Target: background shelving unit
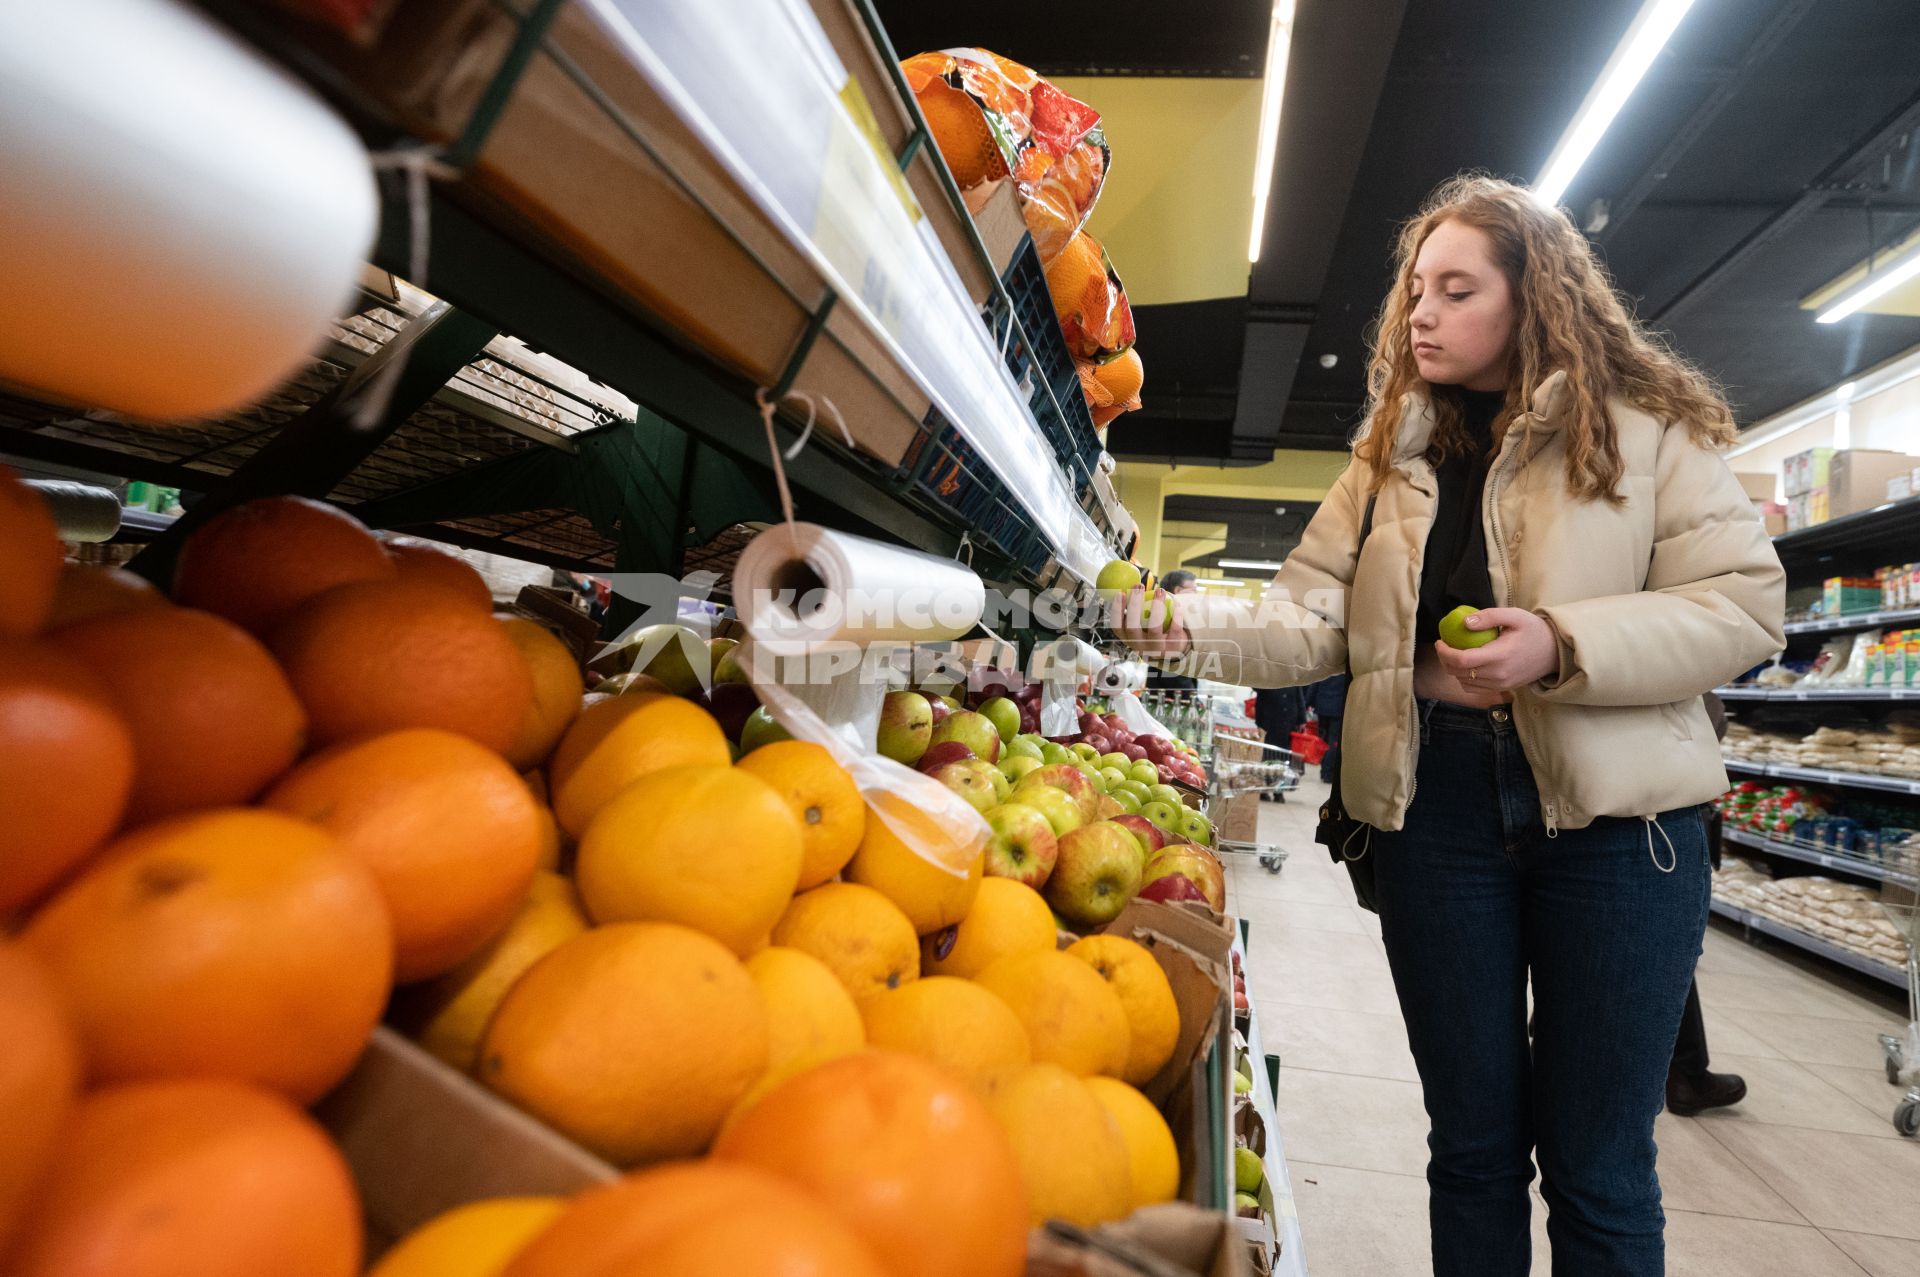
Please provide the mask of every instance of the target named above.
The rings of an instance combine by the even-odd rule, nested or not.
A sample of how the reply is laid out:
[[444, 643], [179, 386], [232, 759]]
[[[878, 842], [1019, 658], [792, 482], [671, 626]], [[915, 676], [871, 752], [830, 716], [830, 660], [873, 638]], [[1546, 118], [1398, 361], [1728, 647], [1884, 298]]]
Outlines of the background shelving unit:
[[[1875, 567], [1911, 560], [1920, 540], [1920, 501], [1907, 499], [1773, 539], [1792, 587], [1807, 587], [1833, 575], [1869, 574]], [[1788, 714], [1796, 725], [1838, 714], [1860, 721], [1920, 702], [1920, 688], [1850, 686], [1797, 688], [1742, 685], [1717, 689], [1731, 713], [1762, 716]], [[1725, 829], [1721, 842], [1752, 860], [1771, 865], [1776, 876], [1816, 871], [1875, 884], [1888, 899], [1910, 901], [1920, 886], [1915, 875], [1863, 856], [1738, 829]], [[1920, 799], [1920, 778], [1729, 757], [1725, 762], [1731, 774], [1831, 787], [1860, 794]], [[1778, 920], [1715, 896], [1712, 912], [1749, 930], [1795, 946], [1861, 973], [1901, 986], [1906, 981], [1903, 971]], [[1920, 625], [1920, 609], [1897, 609], [1789, 622], [1785, 627], [1790, 652], [1803, 651], [1837, 635]], [[1914, 824], [1920, 825], [1920, 803], [1916, 803]]]

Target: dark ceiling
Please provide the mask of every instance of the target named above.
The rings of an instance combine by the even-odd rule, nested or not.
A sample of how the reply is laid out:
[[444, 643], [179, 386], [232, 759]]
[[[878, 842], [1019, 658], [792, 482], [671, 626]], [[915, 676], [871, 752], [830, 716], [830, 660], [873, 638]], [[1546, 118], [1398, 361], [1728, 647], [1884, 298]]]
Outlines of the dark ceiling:
[[[1551, 5], [1531, 0], [1299, 0], [1265, 246], [1245, 298], [1137, 308], [1139, 340], [1152, 354], [1145, 408], [1113, 426], [1109, 448], [1123, 458], [1264, 462], [1275, 447], [1341, 448], [1363, 409], [1366, 329], [1388, 284], [1393, 232], [1439, 181], [1464, 168], [1534, 178], [1639, 7], [1640, 0]], [[1920, 342], [1920, 318], [1866, 315], [1818, 326], [1799, 300], [1920, 223], [1920, 27], [1913, 0], [1699, 0], [1566, 196], [1640, 313], [1724, 385], [1742, 422], [1763, 418]], [[1057, 74], [1257, 75], [1263, 59], [1269, 0], [1184, 0], [1172, 22], [1166, 6], [1141, 0], [1058, 0], [1043, 6], [988, 0], [957, 7], [879, 0], [878, 7], [900, 52], [978, 43]], [[1605, 200], [1605, 226], [1590, 215]]]

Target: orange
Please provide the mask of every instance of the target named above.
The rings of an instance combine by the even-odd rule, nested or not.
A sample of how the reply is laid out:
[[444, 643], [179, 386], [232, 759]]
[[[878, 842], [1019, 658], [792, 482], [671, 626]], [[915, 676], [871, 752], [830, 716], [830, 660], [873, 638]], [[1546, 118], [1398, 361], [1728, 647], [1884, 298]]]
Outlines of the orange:
[[411, 537], [392, 537], [385, 542], [385, 548], [401, 580], [439, 585], [471, 601], [476, 608], [490, 615], [494, 609], [491, 589], [479, 571], [450, 548], [429, 540]]
[[703, 1152], [731, 1108], [766, 1069], [768, 1058], [768, 1022], [753, 981], [737, 958], [716, 941], [689, 928], [662, 923], [621, 923], [596, 928], [557, 947], [520, 976], [497, 1009], [483, 1039], [478, 1071], [482, 1081], [582, 1144], [622, 1166]]
[[1104, 362], [1093, 364], [1093, 375], [1107, 393], [1112, 403], [1130, 411], [1139, 407], [1139, 396], [1143, 383], [1143, 364], [1136, 348], [1131, 348]]
[[1129, 1045], [1127, 1065], [1117, 1076], [1135, 1086], [1142, 1086], [1158, 1074], [1174, 1052], [1181, 1029], [1178, 1005], [1168, 978], [1151, 952], [1135, 941], [1120, 936], [1099, 935], [1082, 938], [1064, 952], [1091, 965], [1116, 993], [1129, 1023]]
[[[895, 799], [880, 797], [866, 825], [860, 847], [845, 871], [847, 880], [872, 887], [891, 899], [908, 917], [918, 934], [927, 934], [954, 925], [966, 917], [979, 890], [983, 872], [986, 829], [980, 822], [959, 832], [939, 825], [932, 817]], [[881, 817], [884, 811], [903, 825], [907, 835], [949, 863], [965, 863], [967, 872], [959, 874], [923, 856]]]
[[1051, 951], [1056, 947], [1056, 926], [1051, 911], [1040, 893], [1023, 883], [991, 875], [982, 881], [972, 908], [949, 940], [942, 932], [923, 939], [922, 971], [927, 974], [971, 978], [1000, 957], [1019, 952]]
[[1084, 1083], [1111, 1116], [1128, 1150], [1132, 1190], [1130, 1209], [1172, 1200], [1179, 1189], [1180, 1168], [1176, 1144], [1165, 1118], [1143, 1094], [1125, 1082], [1105, 1077], [1084, 1078]]
[[8, 1271], [9, 1277], [256, 1277], [355, 1277], [362, 1247], [360, 1202], [344, 1159], [315, 1122], [281, 1097], [253, 1086], [216, 1079], [186, 1079], [109, 1087], [84, 1097], [63, 1134], [39, 1209]]
[[784, 911], [794, 892], [802, 856], [800, 826], [781, 795], [759, 778], [731, 766], [667, 767], [636, 780], [600, 810], [586, 830], [576, 853], [575, 878], [588, 913], [596, 922], [647, 921], [680, 923], [716, 938], [742, 958], [755, 950]]
[[540, 824], [539, 847], [537, 866], [542, 871], [557, 872], [560, 866], [563, 838], [556, 819], [551, 809], [540, 804], [537, 808], [537, 818]]
[[51, 630], [101, 616], [167, 605], [168, 601], [160, 591], [142, 577], [119, 567], [66, 563], [58, 580], [50, 612], [45, 621], [45, 629]]
[[1024, 1026], [997, 996], [971, 981], [934, 975], [876, 995], [860, 1004], [869, 1043], [876, 1047], [902, 1051], [932, 1060], [972, 1083], [981, 1081], [995, 1072], [1024, 1065], [1031, 1061], [1031, 1049]]
[[533, 698], [532, 678], [514, 643], [492, 618], [458, 594], [437, 585], [405, 580], [382, 580], [341, 586], [298, 607], [272, 634], [270, 644], [309, 715], [314, 741], [321, 745], [408, 727], [437, 727], [466, 736], [501, 754], [513, 743]]
[[481, 1039], [495, 1009], [521, 975], [547, 953], [586, 931], [588, 924], [570, 881], [556, 873], [538, 872], [513, 921], [480, 951], [439, 978], [397, 991], [391, 1021], [417, 1038], [422, 1046], [447, 1064], [463, 1072], [471, 1072], [477, 1062]]
[[0, 940], [0, 1044], [0, 1114], [6, 1115], [0, 1126], [0, 1258], [6, 1255], [11, 1238], [28, 1217], [44, 1169], [55, 1152], [60, 1134], [74, 1102], [81, 1078], [81, 1050], [53, 987], [38, 963], [17, 944]]
[[915, 95], [937, 147], [953, 174], [956, 185], [964, 190], [988, 179], [1006, 174], [1005, 162], [979, 105], [969, 95], [939, 79], [932, 79]]
[[800, 949], [823, 962], [857, 1001], [918, 978], [919, 950], [913, 927], [899, 908], [876, 890], [850, 883], [829, 883], [797, 895], [771, 930], [772, 944]]
[[1079, 1075], [1104, 1074], [1119, 1077], [1126, 1067], [1130, 1049], [1130, 1030], [1124, 1007], [1108, 983], [1087, 963], [1058, 951], [1018, 953], [999, 959], [975, 977], [978, 983], [1000, 996], [1027, 1028], [1034, 1060], [1058, 1064]]
[[825, 1063], [776, 1087], [728, 1128], [714, 1145], [714, 1160], [755, 1165], [810, 1193], [869, 1245], [887, 1271], [924, 1277], [1017, 1277], [1024, 1269], [1027, 1223], [1014, 1150], [984, 1102], [959, 1078], [934, 1064], [899, 1052], [867, 1051]]
[[752, 1167], [704, 1161], [661, 1166], [579, 1194], [558, 1219], [503, 1269], [502, 1277], [821, 1277], [900, 1277], [878, 1265], [870, 1251], [819, 1202], [772, 1175]]
[[853, 779], [825, 747], [812, 742], [787, 740], [771, 742], [747, 754], [738, 765], [739, 769], [756, 776], [773, 786], [786, 801], [801, 824], [804, 854], [798, 887], [803, 890], [828, 882], [842, 870], [859, 847], [867, 821], [866, 805]]
[[126, 815], [133, 824], [178, 812], [247, 802], [297, 759], [306, 739], [306, 716], [284, 673], [258, 641], [231, 623], [208, 613], [185, 608], [156, 608], [94, 618], [50, 635], [48, 641], [87, 668], [103, 686], [131, 730], [136, 767]]
[[576, 839], [582, 836], [594, 815], [632, 782], [663, 768], [685, 765], [727, 766], [732, 761], [726, 738], [709, 712], [689, 701], [659, 693], [636, 693], [591, 705], [574, 719], [547, 764], [554, 808], [563, 830]]
[[514, 1257], [555, 1221], [567, 1206], [564, 1198], [552, 1196], [494, 1198], [471, 1202], [440, 1214], [406, 1236], [369, 1271], [366, 1277], [497, 1277]]
[[503, 618], [500, 623], [526, 663], [533, 682], [533, 700], [505, 754], [518, 770], [527, 771], [544, 763], [580, 710], [584, 689], [582, 674], [572, 654], [550, 630], [534, 621], [520, 617]]
[[0, 918], [39, 896], [70, 871], [111, 834], [125, 808], [134, 773], [134, 741], [123, 719], [101, 698], [88, 671], [47, 644], [0, 635], [0, 779], [0, 830], [4, 830], [5, 849], [0, 851]]
[[769, 1059], [767, 1077], [782, 1079], [834, 1058], [859, 1050], [866, 1043], [861, 1013], [848, 992], [824, 963], [801, 950], [771, 945], [753, 954], [744, 964], [759, 993], [767, 1015], [769, 1032]]
[[382, 544], [359, 521], [330, 504], [296, 496], [276, 496], [248, 502], [220, 513], [192, 532], [182, 545], [173, 580], [173, 596], [180, 604], [218, 614], [263, 639], [302, 603], [333, 587], [356, 582], [393, 579], [397, 570]]
[[51, 609], [65, 554], [55, 521], [40, 494], [20, 480], [12, 469], [0, 465], [0, 635], [29, 636], [41, 629]]
[[508, 923], [525, 897], [541, 853], [544, 835], [537, 803], [517, 773], [498, 755], [454, 733], [424, 728], [392, 732], [326, 750], [295, 767], [262, 797], [261, 805], [310, 822], [332, 833], [340, 850], [368, 867], [379, 884], [393, 925], [395, 982], [403, 983], [442, 974], [469, 958]]
[[1087, 305], [1090, 292], [1099, 293], [1106, 288], [1106, 269], [1097, 242], [1083, 231], [1074, 235], [1060, 254], [1047, 263], [1045, 269], [1049, 290], [1057, 317], [1064, 320], [1076, 315]]
[[244, 1080], [277, 1089], [304, 1103], [316, 1099], [348, 1073], [379, 1017], [389, 989], [392, 934], [377, 883], [365, 867], [336, 851], [328, 834], [284, 815], [252, 810], [218, 810], [156, 822], [109, 845], [94, 865], [55, 896], [30, 921], [21, 938], [47, 968], [75, 1019], [92, 1079], [101, 1083], [198, 1074]]
[[1034, 1226], [1056, 1217], [1086, 1228], [1121, 1218], [1130, 1212], [1133, 1193], [1130, 1151], [1117, 1124], [1085, 1081], [1057, 1065], [1041, 1062], [993, 1077], [987, 1084], [987, 1103], [1013, 1143]]

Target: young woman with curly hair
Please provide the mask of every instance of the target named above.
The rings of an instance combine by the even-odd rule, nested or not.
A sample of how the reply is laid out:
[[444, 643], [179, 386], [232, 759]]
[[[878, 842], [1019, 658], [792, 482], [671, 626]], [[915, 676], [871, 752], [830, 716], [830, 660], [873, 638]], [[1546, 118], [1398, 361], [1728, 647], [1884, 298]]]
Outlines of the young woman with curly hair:
[[[1781, 648], [1785, 578], [1740, 484], [1714, 450], [1734, 437], [1730, 410], [1710, 382], [1637, 326], [1569, 217], [1508, 182], [1468, 175], [1443, 185], [1400, 236], [1394, 284], [1377, 323], [1369, 372], [1370, 408], [1348, 465], [1261, 603], [1180, 598], [1168, 629], [1155, 623], [1163, 602], [1134, 593], [1116, 603], [1115, 628], [1148, 656], [1196, 652], [1225, 680], [1259, 687], [1306, 683], [1351, 667], [1339, 781], [1345, 811], [1363, 823], [1381, 926], [1431, 1121], [1429, 1179], [1435, 1273], [1522, 1277], [1530, 1270], [1529, 1189], [1537, 1157], [1556, 1274], [1649, 1276], [1665, 1268], [1653, 1128], [1707, 914], [1710, 878], [1702, 807], [1728, 784], [1701, 695]], [[1478, 609], [1467, 628], [1498, 635], [1482, 646], [1457, 649], [1438, 639], [1438, 621], [1461, 604]]]

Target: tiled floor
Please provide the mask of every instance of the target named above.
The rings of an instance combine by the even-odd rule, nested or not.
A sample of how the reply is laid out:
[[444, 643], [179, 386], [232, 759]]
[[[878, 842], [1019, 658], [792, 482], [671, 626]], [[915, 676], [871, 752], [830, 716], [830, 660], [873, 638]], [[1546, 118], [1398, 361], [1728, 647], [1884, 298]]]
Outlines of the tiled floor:
[[[1750, 1097], [1740, 1105], [1689, 1120], [1662, 1115], [1656, 1129], [1668, 1226], [1668, 1272], [1679, 1277], [1920, 1277], [1920, 1141], [1899, 1138], [1888, 1119], [1901, 1093], [1885, 1081], [1877, 1033], [1904, 1025], [1905, 1002], [1898, 990], [1830, 969], [1777, 943], [1757, 948], [1717, 922], [1708, 935], [1698, 974], [1714, 1065], [1747, 1076]], [[1374, 915], [1356, 908], [1344, 873], [1310, 840], [1314, 813], [1324, 789], [1310, 782], [1284, 805], [1262, 804], [1260, 836], [1292, 853], [1277, 878], [1248, 860], [1230, 867], [1232, 907], [1252, 925], [1247, 981], [1267, 1048], [1283, 1057], [1277, 1102], [1311, 1277], [1391, 1277], [1429, 1273], [1424, 1172], [1426, 1118]], [[1549, 1271], [1544, 1206], [1535, 1195], [1535, 1273]]]

